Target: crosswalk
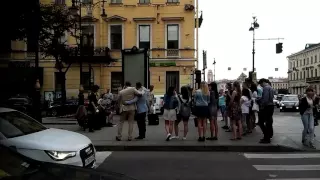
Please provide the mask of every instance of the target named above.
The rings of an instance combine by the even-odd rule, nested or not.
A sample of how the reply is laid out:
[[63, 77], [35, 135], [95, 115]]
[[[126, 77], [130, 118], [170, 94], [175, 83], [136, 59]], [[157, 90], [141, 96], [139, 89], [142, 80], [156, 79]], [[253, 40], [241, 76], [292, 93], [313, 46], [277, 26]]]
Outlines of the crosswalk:
[[282, 154], [266, 154], [244, 153], [243, 156], [249, 160], [252, 164], [252, 165], [256, 170], [261, 172], [261, 173], [266, 175], [266, 180], [320, 180], [320, 153], [304, 153]]
[[100, 152], [96, 152], [96, 159], [95, 168], [98, 168], [110, 155], [111, 157], [112, 152], [108, 151], [102, 151]]

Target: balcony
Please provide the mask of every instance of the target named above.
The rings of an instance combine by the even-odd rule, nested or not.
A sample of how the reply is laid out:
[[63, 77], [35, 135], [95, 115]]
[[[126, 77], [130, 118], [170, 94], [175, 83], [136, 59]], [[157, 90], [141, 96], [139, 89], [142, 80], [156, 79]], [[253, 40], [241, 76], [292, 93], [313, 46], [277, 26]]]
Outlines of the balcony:
[[174, 49], [156, 48], [152, 48], [151, 50], [152, 54], [151, 57], [157, 59], [161, 58], [166, 59], [190, 59], [194, 58], [195, 50], [195, 49], [190, 48], [178, 49]]
[[306, 81], [307, 83], [320, 82], [320, 76], [316, 77], [306, 78]]
[[167, 57], [179, 57], [179, 49], [168, 49], [167, 52]]

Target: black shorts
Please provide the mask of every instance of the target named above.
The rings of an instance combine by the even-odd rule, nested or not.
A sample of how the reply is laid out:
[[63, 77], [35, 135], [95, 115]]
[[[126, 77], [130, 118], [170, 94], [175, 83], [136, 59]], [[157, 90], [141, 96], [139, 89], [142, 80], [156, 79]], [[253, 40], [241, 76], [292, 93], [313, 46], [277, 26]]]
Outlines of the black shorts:
[[179, 114], [177, 114], [177, 118], [176, 122], [181, 122], [181, 121], [185, 122], [189, 121], [189, 116], [188, 118], [184, 117], [183, 117]]

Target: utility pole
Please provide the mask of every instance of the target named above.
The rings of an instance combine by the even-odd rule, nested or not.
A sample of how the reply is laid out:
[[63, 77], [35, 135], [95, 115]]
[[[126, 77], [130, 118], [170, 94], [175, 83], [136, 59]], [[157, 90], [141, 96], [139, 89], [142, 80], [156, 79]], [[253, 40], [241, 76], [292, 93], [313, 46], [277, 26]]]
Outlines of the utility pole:
[[214, 63], [213, 61], [214, 69], [214, 75], [213, 73], [214, 79], [214, 83], [216, 81], [215, 76], [215, 74], [216, 62], [214, 57]]
[[205, 80], [205, 71], [207, 68], [207, 51], [204, 51], [203, 49], [203, 72], [204, 82]]
[[199, 66], [199, 0], [196, 0], [196, 70], [198, 70]]

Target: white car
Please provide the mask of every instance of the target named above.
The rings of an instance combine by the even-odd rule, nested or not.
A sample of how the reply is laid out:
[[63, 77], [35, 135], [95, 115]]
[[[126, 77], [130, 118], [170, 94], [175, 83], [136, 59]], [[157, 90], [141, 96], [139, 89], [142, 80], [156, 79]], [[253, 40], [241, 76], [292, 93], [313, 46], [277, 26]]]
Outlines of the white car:
[[155, 95], [154, 98], [154, 104], [155, 110], [156, 112], [154, 113], [159, 114], [163, 114], [163, 102], [164, 96], [162, 95]]
[[70, 165], [93, 168], [95, 167], [95, 157], [96, 151], [89, 138], [81, 134], [65, 130], [51, 128], [47, 128], [32, 118], [16, 110], [0, 107], [0, 144], [14, 149], [19, 153], [31, 158], [39, 161]]

